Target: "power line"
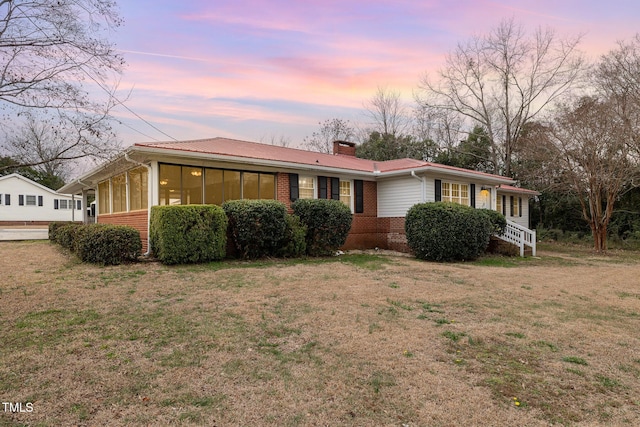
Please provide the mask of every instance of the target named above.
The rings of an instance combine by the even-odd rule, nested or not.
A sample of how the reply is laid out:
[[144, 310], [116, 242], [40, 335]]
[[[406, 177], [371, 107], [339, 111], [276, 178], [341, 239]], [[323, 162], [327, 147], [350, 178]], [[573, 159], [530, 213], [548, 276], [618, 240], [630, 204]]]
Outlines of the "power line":
[[[108, 89], [83, 67], [79, 66], [80, 70], [99, 86], [108, 96], [117, 101], [117, 105], [121, 105], [128, 111], [136, 117], [158, 132], [164, 135], [174, 141], [178, 141], [177, 139], [161, 130], [138, 114], [126, 105], [116, 95], [112, 93]], [[68, 60], [73, 61], [73, 59], [61, 48], [56, 44], [42, 28], [35, 23], [31, 16], [27, 14], [22, 10], [20, 5], [16, 5], [16, 8], [20, 9], [23, 14], [44, 36], [48, 41], [53, 43], [62, 53]], [[127, 125], [124, 125], [139, 133], [156, 141], [159, 141]]]

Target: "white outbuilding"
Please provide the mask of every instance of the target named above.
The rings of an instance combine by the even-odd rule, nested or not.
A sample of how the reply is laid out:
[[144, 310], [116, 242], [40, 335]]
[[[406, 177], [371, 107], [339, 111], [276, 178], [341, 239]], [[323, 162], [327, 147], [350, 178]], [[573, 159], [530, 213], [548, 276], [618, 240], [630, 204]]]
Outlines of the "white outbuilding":
[[17, 173], [4, 176], [0, 176], [0, 225], [43, 225], [53, 221], [83, 221], [82, 199], [66, 194], [60, 194]]

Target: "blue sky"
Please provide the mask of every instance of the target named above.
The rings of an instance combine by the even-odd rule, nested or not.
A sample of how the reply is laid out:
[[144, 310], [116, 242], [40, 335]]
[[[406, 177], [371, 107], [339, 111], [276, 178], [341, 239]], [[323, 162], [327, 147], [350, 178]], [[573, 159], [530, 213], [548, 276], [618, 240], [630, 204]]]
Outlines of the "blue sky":
[[615, 47], [616, 41], [634, 37], [640, 22], [640, 2], [628, 0], [599, 1], [555, 0], [471, 1], [400, 0], [378, 1], [311, 1], [253, 0], [218, 1], [192, 0], [185, 2], [158, 0], [119, 1], [124, 24], [112, 37], [127, 62], [120, 85], [122, 95], [130, 93], [126, 105], [163, 132], [159, 132], [121, 107], [115, 113], [124, 124], [117, 128], [125, 145], [148, 140], [190, 139], [220, 136], [257, 141], [284, 137], [296, 147], [326, 119], [341, 118], [356, 123], [366, 121], [362, 106], [381, 86], [397, 91], [409, 102], [424, 72], [434, 73], [442, 66], [446, 54], [473, 35], [487, 33], [502, 20], [513, 18], [531, 31], [540, 26], [553, 28], [561, 37], [585, 34], [580, 48], [593, 59]]

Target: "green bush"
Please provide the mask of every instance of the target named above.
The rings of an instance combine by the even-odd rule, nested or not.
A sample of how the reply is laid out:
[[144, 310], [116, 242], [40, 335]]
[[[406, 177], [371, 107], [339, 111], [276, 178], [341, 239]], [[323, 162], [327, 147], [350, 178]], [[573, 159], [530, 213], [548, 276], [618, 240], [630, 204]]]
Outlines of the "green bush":
[[54, 243], [58, 243], [57, 240], [57, 233], [59, 229], [67, 225], [78, 224], [79, 226], [79, 223], [75, 223], [68, 221], [53, 221], [55, 222], [50, 222], [48, 226], [48, 237], [50, 241]]
[[77, 232], [83, 225], [78, 223], [68, 223], [55, 229], [55, 242], [59, 244], [63, 247], [69, 250], [73, 251]]
[[91, 224], [78, 227], [75, 235], [75, 242], [73, 248], [76, 254], [82, 261], [104, 265], [117, 265], [127, 262], [135, 261], [140, 255], [142, 247], [139, 231], [132, 227], [123, 225], [95, 224]]
[[286, 227], [283, 241], [277, 255], [281, 257], [290, 258], [297, 258], [305, 255], [306, 251], [306, 239], [307, 227], [303, 224], [298, 216], [294, 215], [286, 215]]
[[407, 213], [405, 227], [408, 245], [417, 258], [436, 261], [474, 260], [483, 253], [488, 246], [493, 227], [487, 215], [471, 207], [452, 203], [440, 202], [416, 204]]
[[178, 206], [155, 206], [151, 207], [150, 230], [150, 247], [153, 254], [164, 264], [177, 264], [207, 262], [224, 258], [226, 254], [226, 246], [227, 218], [222, 208], [214, 205], [180, 205]]
[[491, 224], [491, 233], [498, 236], [504, 234], [507, 224], [506, 217], [500, 212], [488, 209], [480, 209], [477, 211], [487, 216]]
[[312, 256], [332, 255], [340, 246], [344, 245], [351, 227], [352, 221], [352, 215], [349, 207], [339, 200], [325, 199], [300, 199], [292, 204], [293, 211], [307, 227], [306, 241], [307, 253]]
[[284, 239], [287, 225], [286, 218], [286, 206], [281, 202], [274, 200], [235, 200], [223, 203], [222, 207], [228, 218], [228, 236], [239, 257], [247, 259], [253, 259], [268, 256], [276, 256]]

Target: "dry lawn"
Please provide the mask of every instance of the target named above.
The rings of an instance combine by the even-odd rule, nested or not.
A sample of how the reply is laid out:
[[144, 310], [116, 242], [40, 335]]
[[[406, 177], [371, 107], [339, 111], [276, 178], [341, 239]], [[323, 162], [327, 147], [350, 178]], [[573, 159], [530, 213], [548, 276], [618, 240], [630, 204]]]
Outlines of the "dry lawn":
[[386, 255], [350, 254], [339, 258], [299, 261], [228, 262], [197, 266], [166, 267], [156, 262], [105, 268], [82, 264], [49, 242], [0, 242], [0, 401], [33, 404], [33, 412], [9, 413], [0, 406], [0, 425], [160, 425], [257, 426], [261, 425], [444, 426], [531, 426], [562, 425], [591, 426], [640, 426], [640, 254], [621, 253], [596, 258], [583, 251], [557, 252], [541, 251], [541, 260], [487, 258], [475, 263], [439, 264]]

